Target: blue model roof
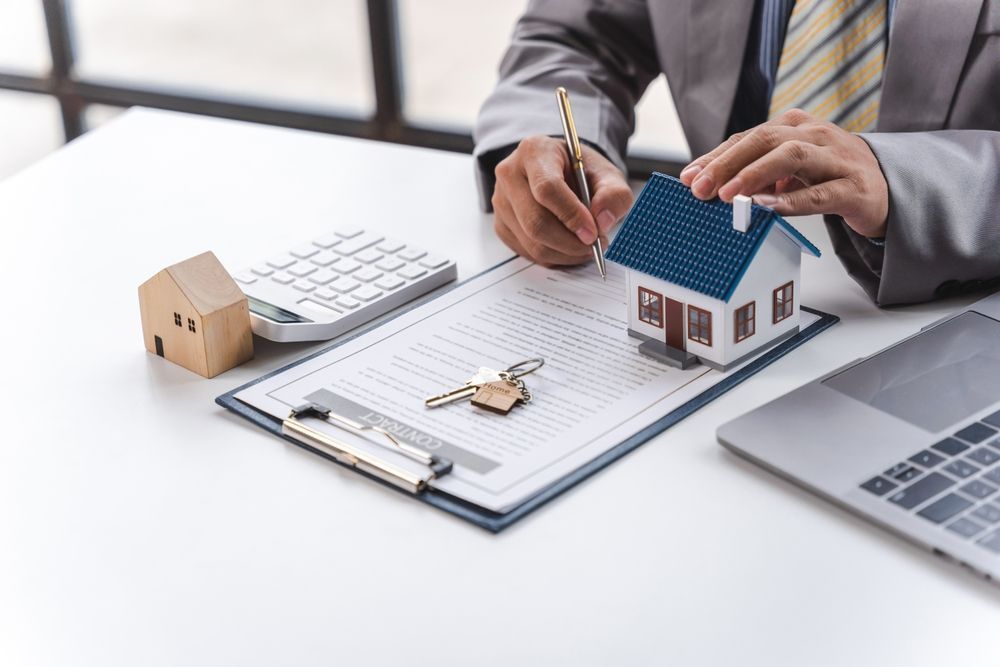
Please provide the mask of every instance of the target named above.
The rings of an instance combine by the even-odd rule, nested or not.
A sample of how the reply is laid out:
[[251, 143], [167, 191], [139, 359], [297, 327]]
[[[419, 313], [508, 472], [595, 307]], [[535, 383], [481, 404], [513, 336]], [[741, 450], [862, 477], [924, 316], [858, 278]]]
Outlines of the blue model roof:
[[821, 252], [786, 221], [771, 209], [752, 204], [751, 225], [746, 232], [736, 231], [732, 225], [732, 206], [718, 199], [703, 201], [698, 199], [678, 179], [659, 173], [654, 173], [625, 218], [619, 231], [607, 252], [606, 258], [624, 266], [725, 301], [729, 300], [771, 228], [776, 224], [805, 251], [818, 257]]

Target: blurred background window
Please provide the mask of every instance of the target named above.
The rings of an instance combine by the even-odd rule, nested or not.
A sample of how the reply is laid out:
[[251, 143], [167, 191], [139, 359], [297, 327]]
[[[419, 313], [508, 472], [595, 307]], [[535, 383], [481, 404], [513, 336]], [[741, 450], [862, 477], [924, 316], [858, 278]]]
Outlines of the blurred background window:
[[120, 83], [146, 88], [166, 88], [203, 95], [222, 95], [276, 104], [346, 111], [356, 115], [369, 114], [374, 107], [366, 10], [363, 0], [72, 0], [69, 13], [74, 23], [77, 75], [82, 79]]
[[[415, 124], [456, 128], [466, 132], [471, 131], [479, 106], [495, 85], [498, 65], [508, 43], [515, 24], [525, 5], [525, 0], [492, 0], [488, 2], [470, 2], [466, 0], [399, 0], [401, 59], [403, 66], [403, 115]], [[654, 82], [638, 107], [637, 131], [630, 144], [631, 152], [676, 161], [685, 161], [689, 151], [663, 76]]]
[[59, 106], [55, 99], [46, 95], [5, 91], [0, 91], [0, 180], [6, 178], [60, 146], [63, 140]]
[[[471, 2], [467, 0], [0, 0], [0, 120], [7, 135], [0, 160], [0, 177], [55, 147], [60, 125], [69, 139], [115, 117], [126, 106], [138, 104], [453, 150], [471, 150], [471, 130], [480, 104], [495, 85], [498, 64], [526, 0]], [[643, 177], [657, 160], [683, 164], [689, 152], [664, 80], [660, 76], [638, 106], [638, 129], [629, 146], [632, 155], [652, 159], [633, 163], [634, 175]]]
[[0, 0], [0, 70], [21, 74], [42, 75], [50, 68], [50, 58], [41, 0]]

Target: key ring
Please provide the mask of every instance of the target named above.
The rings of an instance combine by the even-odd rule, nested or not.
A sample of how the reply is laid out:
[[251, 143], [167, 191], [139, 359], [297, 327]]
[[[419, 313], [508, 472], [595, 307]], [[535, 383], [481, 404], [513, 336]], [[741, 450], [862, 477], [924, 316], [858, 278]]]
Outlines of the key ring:
[[541, 368], [545, 362], [543, 358], [532, 358], [514, 364], [507, 368], [504, 372], [509, 373], [515, 378], [519, 378], [534, 372]]

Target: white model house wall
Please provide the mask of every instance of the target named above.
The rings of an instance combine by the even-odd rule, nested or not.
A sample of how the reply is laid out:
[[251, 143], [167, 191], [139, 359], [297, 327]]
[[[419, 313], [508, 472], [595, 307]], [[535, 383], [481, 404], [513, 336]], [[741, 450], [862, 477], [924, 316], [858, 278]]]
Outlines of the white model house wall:
[[[719, 347], [724, 335], [724, 324], [726, 305], [723, 301], [709, 297], [699, 292], [664, 281], [634, 270], [627, 270], [629, 295], [628, 302], [628, 314], [629, 330], [662, 342], [666, 341], [666, 305], [664, 301], [664, 328], [659, 328], [638, 319], [638, 288], [642, 287], [683, 304], [682, 315], [682, 333], [687, 351], [701, 358], [720, 364], [724, 364], [725, 350]], [[712, 347], [688, 339], [688, 308], [689, 304], [711, 313], [711, 332]]]
[[[749, 354], [759, 347], [797, 328], [799, 324], [800, 270], [802, 253], [800, 246], [789, 238], [776, 224], [771, 230], [725, 308], [724, 333], [719, 343], [724, 342], [724, 357], [720, 364], [728, 364]], [[777, 323], [773, 324], [773, 290], [789, 282], [793, 282], [793, 311], [791, 316]], [[755, 334], [739, 342], [735, 342], [735, 312], [752, 301], [755, 302]]]
[[[666, 342], [666, 320], [662, 329], [638, 319], [638, 288], [643, 287], [683, 304], [681, 329], [687, 352], [721, 366], [727, 365], [751, 353], [757, 348], [799, 327], [799, 313], [801, 248], [775, 225], [771, 230], [728, 303], [631, 269], [627, 270], [628, 307], [628, 326], [631, 331], [648, 338]], [[712, 346], [708, 346], [688, 338], [688, 308], [689, 304], [711, 313]], [[773, 324], [773, 290], [789, 282], [793, 282], [793, 314], [777, 324]], [[755, 334], [737, 343], [735, 339], [735, 311], [751, 301], [755, 302]], [[666, 307], [664, 301], [664, 321], [666, 318]]]

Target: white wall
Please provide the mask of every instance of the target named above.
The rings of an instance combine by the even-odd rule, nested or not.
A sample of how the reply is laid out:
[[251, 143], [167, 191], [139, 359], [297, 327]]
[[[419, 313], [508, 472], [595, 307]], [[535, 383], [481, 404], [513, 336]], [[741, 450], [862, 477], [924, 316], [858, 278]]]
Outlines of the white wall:
[[[665, 342], [666, 332], [666, 321], [663, 328], [658, 328], [638, 320], [638, 287], [643, 287], [680, 302], [683, 306], [682, 334], [684, 338], [687, 352], [720, 364], [724, 363], [725, 350], [719, 348], [725, 334], [724, 323], [726, 305], [720, 300], [714, 299], [695, 291], [657, 279], [637, 271], [629, 269], [627, 273], [629, 294], [628, 306], [629, 310], [628, 317], [630, 329]], [[712, 313], [712, 337], [713, 345], [710, 347], [688, 339], [687, 318], [687, 305], [692, 305]], [[664, 303], [664, 319], [666, 316], [666, 307]]]
[[[724, 334], [726, 351], [722, 363], [727, 364], [751, 352], [758, 347], [798, 326], [799, 314], [801, 248], [775, 225], [771, 229], [747, 272], [726, 306]], [[773, 290], [788, 282], [793, 282], [793, 315], [773, 325]], [[752, 301], [756, 301], [755, 334], [735, 344], [735, 311]]]
[[[682, 330], [688, 352], [710, 361], [724, 365], [752, 352], [756, 348], [797, 327], [799, 319], [800, 274], [801, 248], [775, 225], [771, 230], [729, 302], [713, 299], [701, 293], [660, 280], [631, 269], [627, 270], [629, 329], [658, 340], [665, 341], [667, 327], [657, 328], [638, 319], [638, 288], [643, 287], [684, 304]], [[708, 311], [712, 314], [712, 347], [687, 339], [687, 308], [689, 304]], [[773, 290], [788, 282], [793, 282], [793, 315], [773, 325], [772, 300]], [[735, 311], [751, 301], [756, 302], [755, 334], [739, 343], [735, 342]]]

